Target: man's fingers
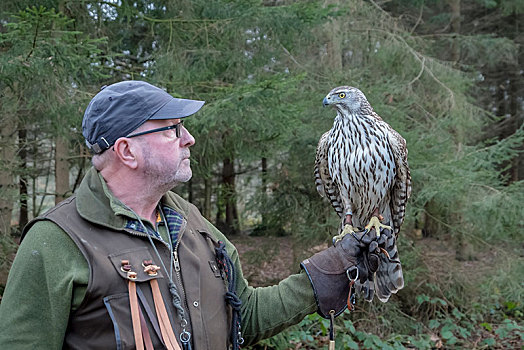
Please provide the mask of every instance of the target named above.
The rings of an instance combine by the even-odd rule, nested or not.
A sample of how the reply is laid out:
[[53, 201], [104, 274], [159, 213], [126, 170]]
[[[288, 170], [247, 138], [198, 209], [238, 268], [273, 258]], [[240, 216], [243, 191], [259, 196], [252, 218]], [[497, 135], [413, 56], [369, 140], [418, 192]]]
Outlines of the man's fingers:
[[364, 231], [359, 232], [359, 233], [361, 236], [360, 242], [364, 245], [366, 246], [370, 244], [374, 239], [374, 238], [372, 235], [368, 234]]
[[378, 269], [380, 260], [378, 255], [375, 253], [369, 253], [367, 258], [368, 258], [369, 273], [375, 273]]
[[369, 244], [368, 249], [368, 250], [370, 253], [375, 252], [375, 253], [378, 252], [379, 243], [377, 241], [373, 241]]
[[368, 278], [368, 269], [363, 263], [359, 263], [357, 266], [359, 273], [358, 277], [361, 283], [364, 283]]

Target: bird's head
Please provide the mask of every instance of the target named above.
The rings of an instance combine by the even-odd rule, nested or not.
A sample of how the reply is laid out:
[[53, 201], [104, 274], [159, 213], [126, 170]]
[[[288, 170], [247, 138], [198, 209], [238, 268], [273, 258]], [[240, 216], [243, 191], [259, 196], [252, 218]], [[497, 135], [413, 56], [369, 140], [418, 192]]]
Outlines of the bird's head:
[[324, 107], [329, 105], [333, 105], [338, 111], [345, 110], [351, 113], [355, 113], [359, 111], [363, 105], [368, 104], [367, 100], [364, 94], [358, 89], [353, 87], [347, 86], [342, 86], [332, 89], [323, 100]]

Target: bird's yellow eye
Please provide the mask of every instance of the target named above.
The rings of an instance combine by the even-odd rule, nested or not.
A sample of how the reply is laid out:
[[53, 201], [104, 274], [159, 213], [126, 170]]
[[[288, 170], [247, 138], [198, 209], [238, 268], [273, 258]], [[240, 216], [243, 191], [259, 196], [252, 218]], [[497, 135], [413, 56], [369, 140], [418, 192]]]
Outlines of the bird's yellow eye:
[[338, 96], [340, 96], [338, 97], [342, 99], [345, 98], [346, 94], [344, 92], [341, 92], [341, 94], [340, 92]]

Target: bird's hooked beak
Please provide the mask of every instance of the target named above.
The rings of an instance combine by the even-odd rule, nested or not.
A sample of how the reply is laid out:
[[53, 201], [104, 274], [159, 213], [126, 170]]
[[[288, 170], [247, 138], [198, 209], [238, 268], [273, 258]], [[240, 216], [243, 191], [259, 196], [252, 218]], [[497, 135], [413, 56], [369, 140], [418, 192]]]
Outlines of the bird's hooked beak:
[[326, 96], [323, 100], [323, 106], [325, 107], [331, 104], [331, 100], [329, 96]]

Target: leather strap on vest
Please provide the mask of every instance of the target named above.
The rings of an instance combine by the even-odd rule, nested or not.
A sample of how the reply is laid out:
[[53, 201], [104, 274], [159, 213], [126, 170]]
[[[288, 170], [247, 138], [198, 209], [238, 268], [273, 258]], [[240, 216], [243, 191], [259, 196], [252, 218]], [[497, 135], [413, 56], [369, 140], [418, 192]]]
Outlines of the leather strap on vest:
[[141, 289], [140, 285], [138, 285], [137, 288], [137, 294], [142, 305], [145, 311], [148, 318], [151, 323], [156, 334], [159, 340], [162, 340], [162, 337], [159, 325], [157, 320], [150, 306]]
[[141, 325], [139, 313], [139, 308], [137, 296], [136, 291], [136, 285], [134, 281], [129, 280], [128, 283], [131, 314], [132, 320], [133, 330], [135, 341], [135, 345], [137, 350], [144, 350], [144, 346], [143, 342]]
[[149, 331], [144, 317], [143, 314], [139, 308], [140, 323], [141, 323], [142, 334], [145, 345], [146, 350], [154, 350], [154, 349]]
[[156, 279], [152, 279], [150, 282], [151, 287], [157, 315], [163, 339], [167, 349], [170, 350], [181, 350], [181, 349], [177, 342], [168, 316], [165, 307], [161, 293]]

